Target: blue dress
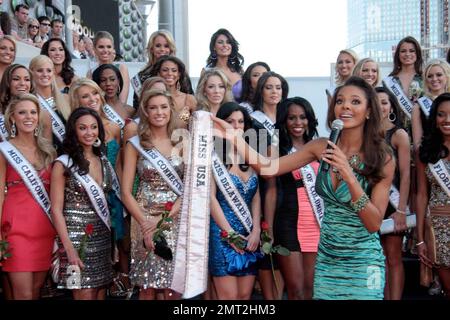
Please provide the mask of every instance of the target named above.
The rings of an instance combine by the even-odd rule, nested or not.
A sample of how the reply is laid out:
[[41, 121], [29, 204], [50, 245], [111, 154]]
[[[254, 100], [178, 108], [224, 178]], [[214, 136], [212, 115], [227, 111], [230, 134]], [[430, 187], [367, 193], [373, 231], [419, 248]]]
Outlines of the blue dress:
[[[330, 173], [319, 170], [316, 182], [316, 190], [325, 202], [325, 214], [322, 222], [320, 239], [314, 279], [314, 299], [329, 299], [333, 300], [348, 299], [378, 300], [383, 298], [383, 294], [385, 279], [385, 261], [378, 233], [369, 233], [356, 212], [350, 207], [351, 195], [347, 185], [344, 181], [340, 182], [334, 191]], [[356, 177], [365, 192], [369, 195], [369, 183], [365, 177], [355, 172]]]
[[[221, 239], [220, 234], [221, 230], [214, 220], [211, 218], [210, 223], [209, 262], [209, 268], [211, 276], [237, 276], [256, 275], [257, 270], [255, 261], [263, 255], [259, 251], [254, 253], [246, 252], [243, 256], [238, 253], [226, 242]], [[251, 203], [253, 198], [256, 193], [258, 185], [258, 179], [255, 173], [251, 175], [247, 182], [242, 181], [239, 176], [229, 173], [237, 189], [249, 208], [251, 208]], [[232, 228], [241, 235], [247, 236], [248, 234], [245, 228], [229, 206], [222, 192], [218, 188], [216, 196], [226, 218]], [[233, 257], [238, 258], [245, 258], [250, 264], [241, 270], [237, 270], [236, 265], [229, 262]]]

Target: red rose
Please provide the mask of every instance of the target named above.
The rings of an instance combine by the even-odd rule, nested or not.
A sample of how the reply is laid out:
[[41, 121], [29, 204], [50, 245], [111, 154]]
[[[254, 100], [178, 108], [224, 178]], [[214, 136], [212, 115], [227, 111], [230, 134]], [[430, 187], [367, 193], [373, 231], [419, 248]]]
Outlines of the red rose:
[[170, 202], [170, 201], [166, 203], [165, 206], [165, 211], [169, 211], [169, 212], [171, 211], [173, 206], [173, 202]]
[[11, 227], [10, 223], [6, 221], [6, 222], [3, 223], [1, 229], [2, 234], [5, 236], [10, 232], [11, 228]]
[[261, 224], [261, 229], [265, 231], [268, 231], [269, 227], [269, 225], [266, 221], [262, 221]]
[[220, 234], [222, 238], [227, 238], [228, 236], [228, 232], [224, 230], [222, 230]]
[[93, 224], [88, 224], [85, 229], [86, 236], [87, 235], [89, 236], [92, 235], [94, 227]]

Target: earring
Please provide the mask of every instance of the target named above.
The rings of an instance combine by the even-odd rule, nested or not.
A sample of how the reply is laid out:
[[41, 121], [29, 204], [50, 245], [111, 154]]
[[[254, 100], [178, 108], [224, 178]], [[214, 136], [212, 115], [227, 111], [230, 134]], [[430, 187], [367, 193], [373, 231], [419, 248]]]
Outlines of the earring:
[[395, 122], [396, 120], [396, 114], [391, 111], [388, 115], [388, 120], [391, 122]]
[[99, 137], [97, 137], [97, 138], [93, 144], [94, 147], [100, 147], [101, 145], [101, 141]]
[[368, 114], [366, 117], [367, 120], [371, 118], [370, 117]]
[[211, 54], [211, 59], [214, 60], [218, 59], [217, 58], [217, 55], [215, 51]]
[[39, 127], [36, 127], [34, 131], [34, 136], [38, 137], [36, 136], [38, 136], [40, 132]]
[[16, 137], [17, 130], [16, 128], [15, 121], [11, 126], [11, 131], [10, 129], [11, 133], [11, 137], [13, 138]]

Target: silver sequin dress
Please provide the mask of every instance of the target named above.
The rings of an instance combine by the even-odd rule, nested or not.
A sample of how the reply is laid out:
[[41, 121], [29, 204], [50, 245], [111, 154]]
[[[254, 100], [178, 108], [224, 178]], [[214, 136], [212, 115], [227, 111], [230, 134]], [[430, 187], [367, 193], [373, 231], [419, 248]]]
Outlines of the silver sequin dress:
[[[68, 260], [66, 255], [62, 253], [61, 260], [61, 264], [58, 288], [65, 289], [74, 289], [97, 288], [109, 284], [113, 278], [113, 274], [111, 254], [111, 233], [96, 212], [95, 212], [87, 193], [83, 187], [73, 175], [66, 177], [64, 193], [64, 205], [63, 212], [65, 219], [70, 240], [73, 244], [75, 249], [79, 250], [86, 227], [89, 223], [93, 225], [93, 232], [91, 236], [87, 237], [85, 248], [85, 257], [83, 261], [86, 268], [82, 270], [80, 280], [76, 282], [71, 281], [74, 277], [67, 274]], [[102, 187], [106, 195], [111, 190], [111, 173], [108, 166], [105, 163], [106, 159], [102, 159], [103, 175], [103, 183]], [[63, 247], [61, 242], [59, 242], [59, 248]]]
[[[168, 261], [163, 259], [143, 247], [143, 238], [140, 227], [136, 220], [132, 218], [131, 225], [131, 262], [130, 277], [133, 284], [144, 289], [153, 288], [157, 289], [168, 288], [173, 275], [173, 261]], [[151, 220], [156, 224], [160, 219], [167, 202], [175, 202], [177, 196], [149, 162], [139, 155], [137, 166], [137, 174], [139, 177], [139, 183], [136, 195], [136, 200], [147, 220]], [[178, 232], [178, 220], [174, 219], [170, 225], [170, 229], [163, 232], [167, 242], [172, 252], [174, 258]], [[181, 157], [172, 156], [169, 160], [181, 179], [183, 174], [183, 165]]]

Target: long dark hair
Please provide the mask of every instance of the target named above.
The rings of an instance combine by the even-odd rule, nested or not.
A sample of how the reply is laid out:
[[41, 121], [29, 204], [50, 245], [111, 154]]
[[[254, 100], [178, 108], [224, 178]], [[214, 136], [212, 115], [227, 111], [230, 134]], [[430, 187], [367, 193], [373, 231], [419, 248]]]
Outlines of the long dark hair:
[[[217, 112], [216, 117], [225, 120], [234, 112], [242, 112], [244, 119], [244, 132], [252, 128], [252, 120], [246, 109], [235, 102], [227, 102], [222, 104]], [[233, 165], [228, 160], [228, 150], [227, 148], [229, 145], [226, 140], [222, 140], [222, 150], [217, 150], [218, 154], [222, 154], [222, 160], [228, 169]], [[239, 164], [240, 169], [243, 171], [247, 171], [249, 167], [248, 164]]]
[[395, 97], [386, 87], [376, 87], [375, 89], [376, 93], [385, 93], [388, 97], [391, 107], [392, 108], [396, 118], [394, 122], [392, 123], [397, 127], [402, 127], [404, 122], [404, 112], [402, 111], [397, 99]]
[[180, 91], [184, 93], [191, 94], [192, 90], [189, 78], [187, 75], [185, 64], [178, 58], [174, 56], [170, 56], [166, 55], [159, 58], [155, 64], [151, 69], [150, 73], [150, 77], [159, 76], [160, 71], [162, 66], [164, 62], [171, 61], [177, 65], [179, 74], [179, 78], [178, 82], [180, 87]]
[[84, 158], [83, 149], [78, 140], [76, 129], [76, 123], [78, 119], [84, 116], [89, 115], [93, 116], [97, 121], [99, 133], [98, 137], [101, 141], [101, 145], [97, 147], [93, 146], [93, 151], [96, 156], [101, 157], [104, 153], [105, 147], [104, 143], [105, 139], [105, 133], [101, 118], [95, 110], [83, 107], [79, 107], [72, 112], [66, 123], [66, 134], [62, 144], [62, 149], [63, 153], [68, 155], [73, 161], [73, 167], [77, 168], [80, 175], [88, 174], [89, 170], [89, 161]]
[[281, 82], [282, 92], [282, 97], [280, 102], [285, 99], [287, 98], [289, 90], [289, 86], [287, 82], [284, 77], [283, 77], [277, 73], [272, 71], [268, 71], [268, 72], [263, 73], [259, 79], [257, 85], [254, 95], [254, 98], [252, 102], [254, 110], [258, 110], [262, 111], [263, 106], [264, 102], [263, 94], [263, 90], [266, 83], [269, 78], [272, 77], [278, 78]]
[[367, 83], [364, 79], [356, 76], [352, 76], [341, 86], [336, 89], [331, 102], [327, 117], [327, 124], [330, 129], [332, 123], [336, 118], [334, 111], [337, 97], [342, 89], [349, 86], [354, 86], [363, 91], [367, 102], [367, 107], [369, 111], [369, 119], [366, 120], [364, 125], [361, 150], [363, 154], [363, 158], [364, 168], [359, 171], [361, 175], [365, 176], [371, 184], [375, 184], [384, 178], [383, 169], [386, 163], [392, 156], [392, 152], [390, 148], [386, 143], [384, 137], [384, 131], [382, 125], [382, 117], [377, 95], [372, 86]]
[[441, 159], [446, 158], [449, 154], [449, 150], [444, 144], [444, 138], [439, 128], [437, 128], [437, 124], [436, 117], [437, 119], [438, 110], [440, 105], [445, 102], [450, 101], [450, 93], [443, 93], [436, 98], [433, 102], [431, 109], [430, 115], [427, 122], [427, 129], [425, 135], [419, 148], [419, 157], [422, 162], [426, 164], [429, 163], [435, 163]]
[[292, 140], [287, 130], [287, 121], [289, 109], [292, 105], [296, 105], [300, 106], [304, 109], [306, 117], [308, 121], [308, 128], [303, 135], [304, 142], [306, 143], [312, 140], [313, 138], [318, 136], [317, 125], [318, 127], [318, 121], [316, 117], [312, 106], [309, 101], [304, 98], [300, 97], [294, 97], [283, 100], [277, 110], [277, 114], [275, 128], [279, 130], [279, 137], [280, 155], [284, 155], [288, 154], [293, 145]]
[[12, 76], [13, 72], [21, 68], [27, 70], [30, 78], [30, 93], [34, 93], [33, 79], [32, 74], [28, 68], [20, 64], [12, 64], [6, 68], [4, 72], [3, 76], [0, 82], [0, 109], [1, 113], [5, 113], [7, 106], [13, 97], [11, 95], [11, 86]]
[[221, 28], [214, 33], [211, 38], [209, 47], [210, 51], [210, 54], [207, 59], [207, 67], [216, 67], [217, 61], [217, 56], [215, 50], [215, 44], [217, 39], [221, 34], [228, 38], [232, 47], [232, 51], [228, 59], [227, 64], [230, 69], [238, 73], [243, 73], [242, 65], [244, 64], [244, 58], [239, 52], [239, 43], [234, 37], [227, 29]]
[[254, 95], [254, 90], [251, 85], [251, 74], [254, 68], [258, 66], [260, 66], [264, 67], [267, 71], [271, 71], [271, 70], [268, 64], [264, 62], [258, 62], [252, 63], [245, 71], [242, 77], [242, 92], [238, 102], [252, 102]]
[[112, 64], [103, 64], [98, 67], [93, 71], [92, 76], [92, 80], [97, 83], [100, 88], [101, 77], [103, 73], [104, 70], [111, 69], [115, 74], [118, 80], [119, 84], [119, 89], [117, 95], [121, 93], [123, 86], [124, 81], [120, 71], [117, 67]]
[[64, 61], [62, 65], [62, 69], [60, 75], [62, 77], [63, 81], [66, 85], [70, 85], [75, 75], [75, 71], [73, 67], [71, 65], [72, 59], [71, 54], [68, 49], [63, 40], [59, 38], [52, 38], [50, 39], [44, 43], [41, 49], [41, 54], [48, 56], [49, 56], [49, 47], [50, 43], [55, 42], [59, 42], [63, 48], [63, 49], [65, 53], [65, 57]]
[[423, 59], [422, 55], [422, 51], [419, 43], [415, 38], [411, 36], [408, 36], [399, 41], [394, 54], [394, 63], [393, 70], [390, 74], [390, 76], [394, 76], [398, 74], [399, 73], [401, 69], [400, 54], [400, 49], [403, 43], [408, 43], [413, 44], [414, 47], [416, 51], [416, 61], [414, 65], [416, 74], [421, 75], [422, 75]]

